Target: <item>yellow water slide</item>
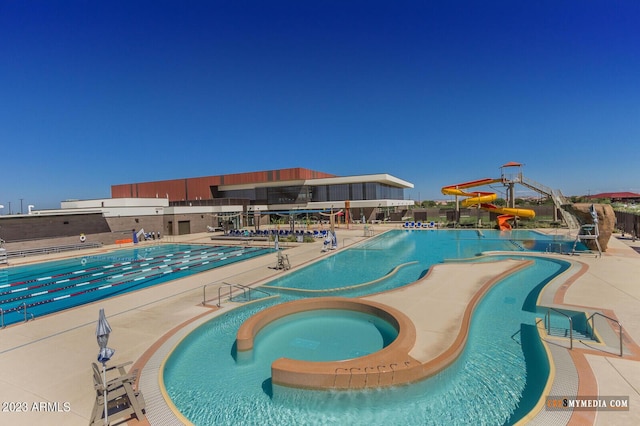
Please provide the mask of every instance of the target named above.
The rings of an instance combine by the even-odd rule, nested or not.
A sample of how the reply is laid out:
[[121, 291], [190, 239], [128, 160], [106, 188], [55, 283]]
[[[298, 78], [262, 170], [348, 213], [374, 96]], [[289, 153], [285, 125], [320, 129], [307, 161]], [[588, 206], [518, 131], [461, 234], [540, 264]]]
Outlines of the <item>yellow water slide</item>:
[[502, 179], [496, 179], [486, 178], [478, 180], [443, 187], [441, 190], [444, 195], [451, 195], [465, 197], [460, 204], [464, 207], [478, 206], [483, 209], [498, 214], [497, 221], [498, 225], [501, 230], [507, 230], [511, 229], [510, 221], [517, 217], [531, 219], [535, 217], [535, 211], [528, 209], [499, 207], [491, 203], [497, 198], [497, 194], [493, 192], [477, 191], [473, 191], [468, 189], [488, 185], [495, 183], [501, 183]]

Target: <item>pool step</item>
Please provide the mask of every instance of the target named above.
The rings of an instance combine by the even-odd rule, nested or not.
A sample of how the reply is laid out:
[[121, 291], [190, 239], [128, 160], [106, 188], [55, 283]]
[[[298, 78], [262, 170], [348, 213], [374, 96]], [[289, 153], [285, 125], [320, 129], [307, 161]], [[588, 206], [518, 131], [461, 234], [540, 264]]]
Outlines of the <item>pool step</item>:
[[[561, 327], [551, 327], [547, 332], [549, 336], [568, 338], [570, 337], [569, 329]], [[574, 340], [583, 340], [598, 341], [589, 335], [588, 335], [581, 331], [573, 330], [572, 335]]]

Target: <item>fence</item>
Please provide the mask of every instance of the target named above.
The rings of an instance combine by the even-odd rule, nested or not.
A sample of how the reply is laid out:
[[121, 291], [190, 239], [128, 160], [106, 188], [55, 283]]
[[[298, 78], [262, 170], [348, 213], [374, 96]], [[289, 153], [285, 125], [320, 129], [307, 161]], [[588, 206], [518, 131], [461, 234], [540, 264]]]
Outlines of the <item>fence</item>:
[[615, 211], [616, 221], [617, 221], [616, 228], [620, 230], [624, 233], [630, 234], [637, 239], [640, 228], [640, 215], [632, 213], [625, 212]]

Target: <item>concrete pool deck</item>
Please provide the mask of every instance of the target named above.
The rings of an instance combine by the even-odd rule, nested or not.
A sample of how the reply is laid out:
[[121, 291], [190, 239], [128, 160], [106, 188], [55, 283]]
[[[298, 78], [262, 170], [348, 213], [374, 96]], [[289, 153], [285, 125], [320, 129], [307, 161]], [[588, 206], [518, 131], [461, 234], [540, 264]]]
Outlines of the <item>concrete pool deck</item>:
[[[217, 310], [217, 287], [224, 281], [242, 284], [261, 283], [285, 272], [268, 268], [275, 265], [275, 256], [267, 255], [112, 299], [98, 302], [8, 327], [0, 331], [0, 396], [3, 405], [0, 414], [0, 423], [17, 425], [46, 424], [87, 425], [94, 400], [90, 363], [95, 361], [98, 349], [95, 336], [95, 327], [99, 308], [104, 308], [113, 330], [108, 345], [117, 350], [109, 365], [133, 361], [143, 376], [148, 374], [147, 361], [171, 331], [228, 310], [232, 304], [225, 304]], [[579, 377], [579, 395], [629, 396], [630, 410], [619, 412], [606, 411], [582, 412], [572, 418], [561, 412], [541, 411], [559, 424], [640, 424], [640, 352], [637, 345], [640, 340], [640, 288], [637, 278], [640, 274], [640, 243], [614, 237], [610, 239], [609, 250], [600, 258], [590, 255], [571, 256], [561, 255], [556, 257], [574, 262], [576, 272], [557, 281], [555, 292], [542, 295], [556, 305], [614, 314], [624, 326], [625, 354], [622, 358], [615, 354], [617, 348], [575, 346], [571, 352], [563, 347], [567, 342], [550, 339], [554, 360], [567, 354]], [[294, 269], [328, 255], [320, 252], [322, 242], [288, 248], [287, 254]], [[364, 238], [362, 227], [349, 230], [338, 229], [339, 240], [352, 244]], [[176, 242], [211, 243], [209, 234], [173, 237]], [[141, 381], [141, 389], [147, 400], [147, 418], [161, 401], [155, 401]], [[410, 312], [416, 300], [398, 298], [396, 308]], [[562, 385], [564, 367], [559, 362], [555, 379]], [[469, 265], [446, 264], [463, 275]], [[206, 291], [207, 304], [203, 307], [203, 285], [213, 283]], [[443, 319], [452, 310], [440, 303]], [[29, 261], [52, 260], [51, 256], [25, 259]], [[541, 418], [533, 418], [533, 422], [545, 423]], [[157, 377], [146, 378], [157, 382]]]

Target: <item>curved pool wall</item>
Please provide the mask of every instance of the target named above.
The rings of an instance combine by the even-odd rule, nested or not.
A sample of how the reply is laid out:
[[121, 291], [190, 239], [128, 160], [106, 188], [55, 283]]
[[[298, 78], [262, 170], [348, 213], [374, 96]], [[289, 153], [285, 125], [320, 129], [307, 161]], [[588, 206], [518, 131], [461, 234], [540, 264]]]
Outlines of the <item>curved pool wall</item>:
[[[565, 247], [565, 251], [573, 246], [573, 240], [560, 236], [552, 236], [529, 230], [516, 230], [510, 231], [484, 230], [480, 232], [473, 230], [422, 230], [418, 231], [392, 230], [347, 250], [340, 251], [293, 274], [287, 275], [269, 282], [268, 287], [273, 288], [293, 289], [311, 291], [320, 290], [326, 295], [333, 290], [342, 292], [346, 288], [353, 287], [376, 280], [388, 274], [401, 264], [412, 263], [401, 271], [387, 283], [387, 288], [394, 288], [416, 280], [431, 266], [449, 259], [464, 259], [473, 258], [485, 252], [545, 252], [549, 245]], [[308, 293], [307, 297], [314, 296]]]
[[[549, 374], [549, 361], [535, 330], [535, 312], [529, 311], [527, 300], [535, 299], [544, 284], [568, 268], [568, 262], [546, 258], [537, 258], [534, 265], [497, 283], [485, 296], [474, 312], [467, 344], [459, 358], [449, 367], [431, 378], [407, 386], [359, 391], [316, 391], [274, 386], [270, 380], [272, 358], [256, 358], [250, 363], [236, 363], [233, 355], [236, 332], [243, 322], [266, 307], [295, 298], [285, 293], [278, 299], [255, 303], [227, 313], [206, 323], [187, 336], [167, 359], [162, 373], [168, 396], [183, 415], [195, 424], [326, 424], [330, 423], [355, 424], [433, 424], [491, 424], [514, 423], [536, 406]], [[462, 242], [455, 248], [467, 258], [469, 252], [483, 247], [466, 248]], [[370, 293], [379, 289], [366, 288]], [[444, 256], [451, 257], [449, 249]]]
[[30, 265], [14, 266], [2, 269], [3, 273], [0, 277], [0, 307], [3, 312], [6, 325], [25, 321], [24, 308], [25, 304], [29, 315], [37, 317], [163, 283], [257, 256], [273, 252], [272, 248], [175, 244], [163, 244], [137, 248], [123, 249], [110, 252]]
[[298, 360], [319, 362], [344, 360], [361, 357], [378, 351], [389, 345], [397, 336], [398, 332], [390, 323], [375, 315], [348, 309], [313, 309], [295, 313], [276, 319], [257, 332], [254, 345], [249, 351], [254, 351], [254, 358], [268, 357], [277, 359], [283, 357]]

